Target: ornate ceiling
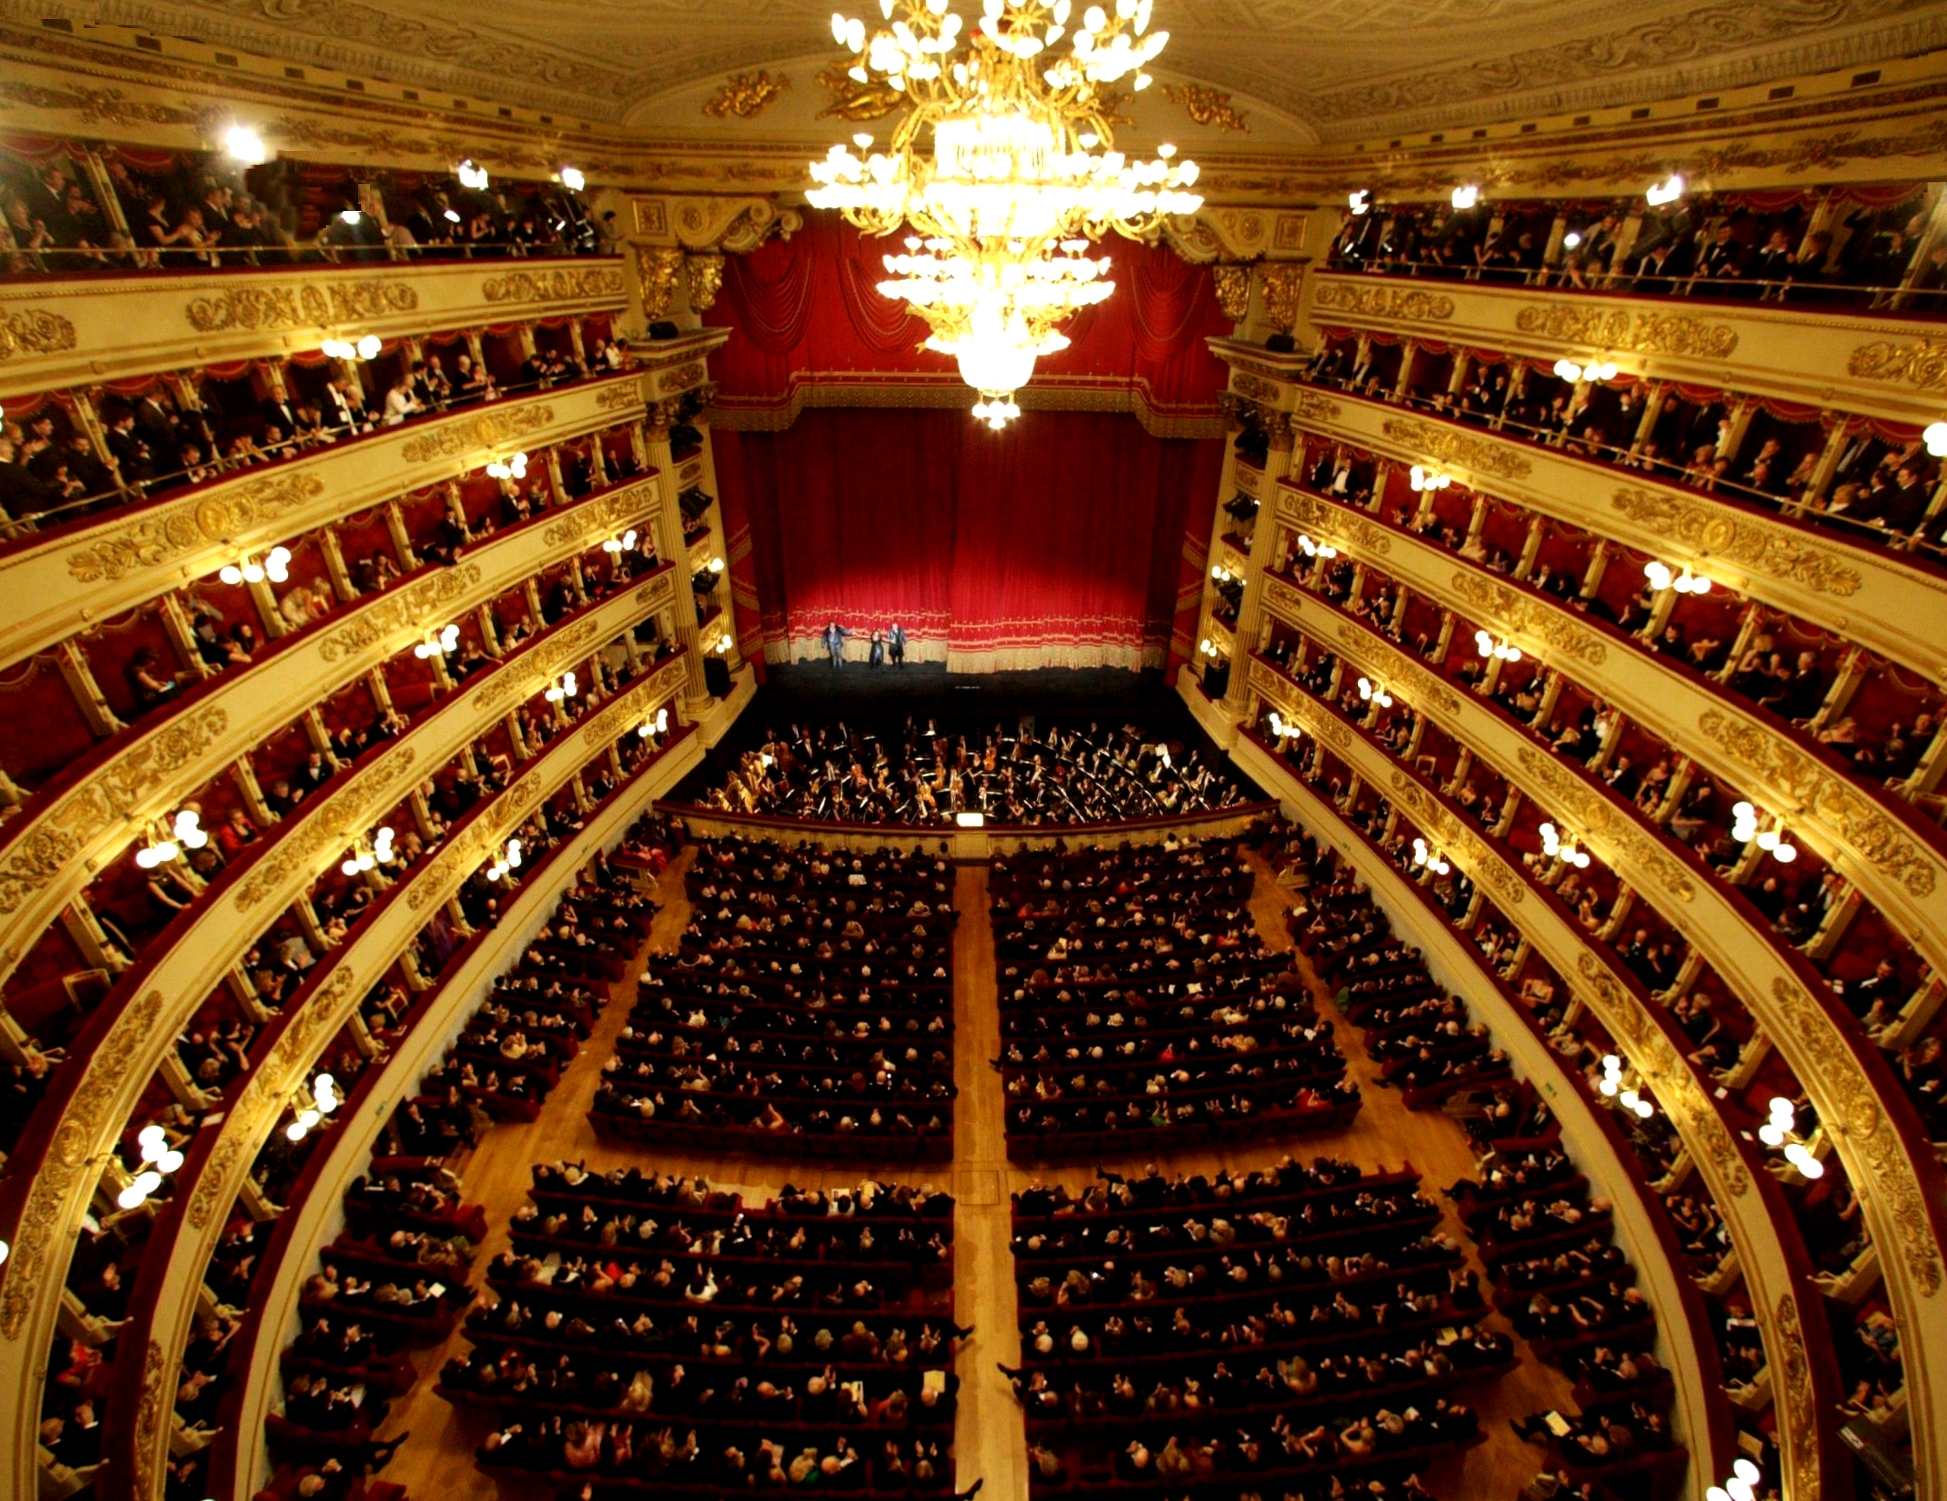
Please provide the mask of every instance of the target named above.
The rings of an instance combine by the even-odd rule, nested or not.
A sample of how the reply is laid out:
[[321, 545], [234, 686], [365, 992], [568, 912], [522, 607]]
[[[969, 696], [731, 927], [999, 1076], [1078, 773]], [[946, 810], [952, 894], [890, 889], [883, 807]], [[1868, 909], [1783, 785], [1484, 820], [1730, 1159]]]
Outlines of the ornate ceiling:
[[[1230, 92], [1285, 140], [1362, 141], [1386, 134], [1633, 103], [1862, 64], [1947, 46], [1947, 7], [1935, 0], [1419, 0], [1159, 0], [1158, 13], [1175, 38], [1165, 60], [1173, 76]], [[559, 112], [592, 122], [629, 122], [675, 136], [803, 129], [820, 102], [813, 74], [829, 56], [830, 0], [507, 0], [471, 9], [431, 0], [0, 0], [4, 12], [139, 27], [304, 64]], [[695, 101], [732, 71], [787, 66], [797, 79], [798, 106], [772, 122], [703, 116]]]

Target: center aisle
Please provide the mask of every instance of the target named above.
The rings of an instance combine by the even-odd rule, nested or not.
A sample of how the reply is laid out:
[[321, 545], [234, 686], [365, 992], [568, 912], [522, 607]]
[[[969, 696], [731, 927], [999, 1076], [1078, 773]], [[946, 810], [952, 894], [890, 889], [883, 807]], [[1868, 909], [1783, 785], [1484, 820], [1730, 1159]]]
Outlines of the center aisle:
[[1005, 1501], [1027, 1501], [1026, 1429], [1021, 1410], [996, 1363], [1019, 1366], [1018, 1295], [1011, 1255], [1011, 1190], [1018, 1185], [1006, 1159], [1002, 1076], [989, 1062], [1000, 1055], [995, 956], [986, 865], [959, 867], [954, 902], [961, 915], [956, 932], [954, 974], [956, 1108], [952, 1192], [956, 1200], [955, 1227], [956, 1319], [977, 1332], [961, 1345], [956, 1364], [961, 1383], [955, 1430], [957, 1488], [963, 1492], [977, 1480], [985, 1481], [984, 1497]]

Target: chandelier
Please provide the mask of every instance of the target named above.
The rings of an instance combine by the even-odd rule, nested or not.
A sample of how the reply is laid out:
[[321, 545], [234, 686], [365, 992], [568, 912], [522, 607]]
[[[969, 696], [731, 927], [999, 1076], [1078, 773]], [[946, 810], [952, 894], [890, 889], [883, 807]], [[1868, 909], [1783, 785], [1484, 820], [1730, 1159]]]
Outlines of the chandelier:
[[[868, 34], [864, 21], [833, 15], [833, 37], [855, 57], [850, 77], [905, 99], [905, 109], [884, 152], [864, 133], [810, 165], [812, 206], [835, 209], [867, 235], [889, 235], [906, 226], [903, 254], [886, 254], [881, 294], [907, 304], [932, 330], [923, 346], [956, 358], [964, 381], [981, 395], [973, 413], [997, 430], [1020, 413], [1013, 394], [1031, 378], [1038, 357], [1068, 346], [1057, 324], [1113, 293], [1109, 257], [1088, 254], [1110, 230], [1133, 239], [1153, 236], [1165, 218], [1198, 210], [1197, 168], [1163, 144], [1155, 160], [1132, 159], [1114, 149], [1111, 126], [1125, 77], [1139, 91], [1152, 81], [1144, 69], [1167, 45], [1167, 31], [1149, 31], [1152, 0], [1114, 0], [1113, 12], [1093, 3], [1075, 18], [1071, 0], [984, 0], [983, 14], [969, 32], [948, 0], [878, 0], [885, 26]], [[921, 134], [931, 131], [931, 155], [922, 150]]]

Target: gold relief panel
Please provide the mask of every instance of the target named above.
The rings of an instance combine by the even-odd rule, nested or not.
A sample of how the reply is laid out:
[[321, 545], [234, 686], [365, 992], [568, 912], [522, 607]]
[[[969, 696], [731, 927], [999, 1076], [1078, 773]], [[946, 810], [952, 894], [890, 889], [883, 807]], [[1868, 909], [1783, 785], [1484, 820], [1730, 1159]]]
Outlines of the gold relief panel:
[[1451, 582], [1454, 592], [1486, 615], [1485, 624], [1540, 640], [1554, 650], [1595, 667], [1606, 660], [1608, 646], [1597, 632], [1584, 627], [1553, 607], [1473, 571], [1464, 569], [1455, 571]]
[[1947, 392], [1947, 343], [1931, 340], [1909, 342], [1885, 341], [1859, 346], [1848, 359], [1848, 373], [1855, 377], [1869, 380], [1907, 384], [1924, 391]]
[[833, 62], [818, 72], [817, 81], [826, 92], [828, 103], [819, 111], [818, 118], [836, 117], [857, 122], [881, 119], [904, 107], [907, 101], [904, 92], [895, 91], [876, 81], [860, 83], [850, 77], [848, 66]]
[[1307, 389], [1297, 391], [1291, 415], [1298, 422], [1319, 424], [1334, 422], [1340, 417], [1341, 409], [1338, 403]]
[[1292, 263], [1259, 264], [1256, 274], [1262, 287], [1267, 317], [1277, 330], [1288, 332], [1295, 327], [1298, 319], [1303, 288], [1304, 266]]
[[420, 303], [416, 289], [403, 282], [358, 282], [308, 283], [296, 288], [231, 288], [213, 296], [193, 298], [184, 308], [189, 325], [202, 333], [274, 331], [284, 329], [317, 327], [365, 319], [377, 319], [415, 311]]
[[767, 71], [761, 69], [752, 73], [738, 73], [729, 76], [714, 95], [702, 105], [702, 112], [707, 116], [718, 119], [735, 118], [750, 119], [761, 113], [790, 86], [789, 75], [780, 73], [774, 80]]
[[136, 571], [174, 562], [185, 554], [229, 541], [250, 528], [263, 525], [324, 495], [325, 481], [314, 475], [281, 475], [218, 491], [203, 497], [169, 504], [141, 516], [65, 558], [70, 573], [79, 583], [115, 582]]
[[1548, 796], [1591, 838], [1622, 852], [1629, 861], [1653, 873], [1660, 888], [1688, 905], [1697, 896], [1696, 884], [1683, 864], [1668, 853], [1656, 839], [1553, 757], [1525, 745], [1518, 751], [1518, 760], [1524, 774], [1547, 790]]
[[700, 481], [703, 471], [702, 460], [692, 460], [684, 465], [678, 473], [678, 483], [688, 485]]
[[643, 405], [645, 400], [642, 383], [640, 379], [621, 383], [597, 393], [594, 403], [599, 411], [616, 411]]
[[233, 895], [237, 911], [247, 912], [304, 872], [322, 870], [332, 856], [346, 849], [366, 832], [366, 826], [400, 794], [399, 784], [417, 761], [417, 748], [401, 744], [331, 795], [322, 808], [301, 819], [297, 827], [284, 837], [252, 869]]
[[1274, 578], [1266, 578], [1264, 590], [1264, 604], [1271, 612], [1293, 617], [1300, 615], [1303, 609], [1303, 601], [1301, 593], [1281, 580]]
[[1933, 1297], [1941, 1288], [1943, 1276], [1940, 1248], [1934, 1237], [1930, 1214], [1902, 1142], [1887, 1120], [1874, 1087], [1824, 1008], [1803, 988], [1782, 976], [1773, 979], [1773, 999], [1799, 1051], [1794, 1060], [1795, 1072], [1811, 1087], [1822, 1125], [1839, 1143], [1842, 1159], [1856, 1183], [1863, 1179], [1862, 1202], [1881, 1211], [1867, 1218], [1885, 1261], [1899, 1265], [1924, 1297]]
[[706, 367], [702, 361], [694, 361], [673, 369], [659, 372], [656, 377], [656, 388], [659, 395], [665, 396], [678, 395], [704, 382], [707, 377]]
[[1231, 389], [1241, 396], [1249, 400], [1266, 403], [1276, 403], [1284, 392], [1285, 387], [1240, 370], [1234, 370], [1231, 379]]
[[721, 253], [706, 252], [687, 254], [684, 265], [686, 290], [691, 310], [698, 314], [710, 311], [720, 294], [725, 268], [725, 258]]
[[1784, 1451], [1795, 1459], [1791, 1473], [1786, 1477], [1793, 1495], [1806, 1501], [1819, 1501], [1818, 1455], [1819, 1421], [1811, 1364], [1795, 1299], [1788, 1293], [1779, 1297], [1772, 1324], [1777, 1347], [1773, 1357], [1781, 1370], [1782, 1380], [1776, 1384], [1775, 1397], [1783, 1419], [1782, 1427], [1788, 1439]]
[[1614, 311], [1563, 302], [1525, 305], [1518, 310], [1515, 321], [1518, 331], [1551, 341], [1611, 352], [1628, 352], [1684, 358], [1724, 359], [1732, 355], [1740, 340], [1735, 328], [1679, 314], [1642, 311]]
[[352, 620], [322, 637], [318, 644], [319, 659], [328, 664], [367, 650], [403, 630], [423, 628], [436, 623], [442, 606], [449, 605], [479, 586], [484, 574], [478, 562], [444, 568], [396, 593], [382, 597], [357, 612]]
[[587, 618], [546, 639], [525, 657], [497, 673], [472, 696], [473, 708], [480, 711], [492, 709], [516, 696], [524, 696], [531, 686], [554, 675], [561, 668], [591, 648], [601, 629], [599, 621]]
[[553, 422], [555, 414], [552, 407], [517, 408], [477, 414], [470, 422], [440, 428], [408, 441], [401, 450], [401, 460], [408, 464], [469, 454], [510, 441], [543, 428]]
[[1418, 455], [1446, 467], [1460, 467], [1475, 473], [1492, 475], [1504, 479], [1523, 479], [1531, 474], [1532, 466], [1528, 458], [1508, 445], [1436, 424], [1405, 418], [1387, 418], [1382, 425], [1384, 435]]
[[1929, 898], [1936, 890], [1938, 862], [1910, 831], [1835, 774], [1753, 724], [1713, 709], [1700, 715], [1699, 730], [1735, 762], [1832, 827], [1853, 853], [1919, 900]]
[[1242, 322], [1248, 317], [1251, 285], [1251, 268], [1245, 265], [1219, 263], [1211, 267], [1214, 294], [1224, 316], [1234, 322]]
[[38, 309], [28, 308], [10, 312], [0, 319], [0, 360], [8, 359], [17, 353], [40, 354], [54, 353], [75, 348], [77, 341], [76, 327], [69, 319]]
[[1460, 715], [1461, 702], [1442, 677], [1415, 661], [1408, 655], [1394, 649], [1363, 627], [1341, 620], [1336, 625], [1336, 639], [1346, 651], [1368, 661], [1385, 663], [1379, 670], [1397, 690], [1407, 693], [1418, 706], [1433, 706], [1451, 718]]
[[1453, 298], [1420, 289], [1334, 280], [1318, 283], [1313, 298], [1314, 310], [1337, 311], [1353, 315], [1403, 321], [1447, 321], [1453, 317], [1455, 306]]
[[494, 802], [488, 812], [446, 845], [409, 885], [405, 899], [409, 909], [416, 912], [445, 899], [449, 889], [490, 858], [512, 831], [518, 828], [530, 806], [539, 801], [543, 793], [539, 777], [531, 773], [520, 778]]
[[1528, 887], [1521, 875], [1474, 835], [1472, 831], [1451, 814], [1409, 774], [1395, 768], [1389, 776], [1395, 802], [1451, 856], [1465, 861], [1476, 881], [1491, 886], [1509, 905], [1519, 905], [1526, 901]]
[[489, 278], [482, 285], [482, 297], [487, 303], [569, 301], [622, 297], [624, 290], [624, 277], [622, 271], [611, 268], [587, 267], [514, 272]]
[[682, 272], [684, 253], [680, 248], [639, 245], [634, 246], [636, 271], [640, 285], [644, 314], [651, 319], [663, 319], [669, 312], [678, 278]]
[[[63, 1280], [66, 1272], [68, 1209], [91, 1193], [103, 1170], [95, 1143], [111, 1139], [125, 1119], [126, 1107], [119, 1097], [139, 1055], [146, 1055], [147, 1045], [163, 1013], [163, 993], [154, 989], [131, 1001], [89, 1058], [68, 1065], [86, 1070], [57, 1127], [47, 1153], [35, 1173], [16, 1230], [0, 1292], [0, 1333], [10, 1340], [19, 1339], [45, 1279]], [[57, 1241], [61, 1250], [60, 1265], [54, 1265]]]
[[0, 858], [0, 915], [11, 915], [48, 884], [60, 879], [66, 867], [91, 843], [118, 822], [139, 817], [158, 788], [204, 754], [228, 728], [228, 713], [219, 705], [209, 705], [186, 715], [157, 735], [138, 742], [37, 821], [26, 838]]
[[1781, 524], [1768, 525], [1742, 520], [1724, 507], [1625, 486], [1611, 497], [1611, 508], [1641, 526], [1685, 546], [1704, 558], [1719, 558], [1771, 576], [1789, 580], [1818, 593], [1849, 597], [1862, 587], [1861, 574], [1838, 554], [1796, 538]]
[[639, 481], [589, 504], [579, 507], [549, 524], [542, 532], [542, 545], [551, 549], [595, 535], [627, 529], [624, 523], [639, 520], [657, 499], [654, 481]]
[[1231, 93], [1194, 83], [1180, 85], [1165, 84], [1160, 91], [1163, 97], [1182, 108], [1193, 123], [1232, 132], [1247, 132], [1249, 128], [1246, 116], [1233, 105]]
[[[153, 1454], [164, 1432], [165, 1416], [172, 1413], [175, 1389], [181, 1374], [157, 1342], [151, 1339], [147, 1345], [140, 1380], [138, 1401], [134, 1424], [134, 1441], [138, 1457]], [[145, 1462], [139, 1459], [134, 1473], [130, 1478], [139, 1501], [150, 1501], [154, 1494], [152, 1477]]]

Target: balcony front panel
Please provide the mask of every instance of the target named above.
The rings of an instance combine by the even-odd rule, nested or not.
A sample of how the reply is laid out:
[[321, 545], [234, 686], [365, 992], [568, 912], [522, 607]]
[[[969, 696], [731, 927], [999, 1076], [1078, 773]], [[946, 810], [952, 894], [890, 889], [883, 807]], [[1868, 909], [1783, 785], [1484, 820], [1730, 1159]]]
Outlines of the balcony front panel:
[[0, 665], [11, 665], [96, 623], [122, 614], [189, 580], [213, 573], [245, 552], [259, 553], [291, 536], [480, 467], [497, 455], [551, 445], [612, 425], [641, 411], [643, 377], [634, 373], [592, 380], [350, 438], [293, 460], [222, 478], [151, 502], [121, 508], [83, 526], [35, 539], [0, 558], [0, 596], [9, 602], [8, 618], [0, 626]]
[[1555, 1113], [1564, 1146], [1595, 1188], [1612, 1201], [1615, 1232], [1656, 1312], [1658, 1356], [1669, 1368], [1676, 1387], [1678, 1438], [1693, 1448], [1693, 1464], [1710, 1464], [1714, 1450], [1728, 1449], [1729, 1429], [1721, 1398], [1721, 1376], [1714, 1351], [1699, 1351], [1701, 1299], [1669, 1232], [1667, 1218], [1638, 1174], [1630, 1169], [1626, 1146], [1612, 1124], [1594, 1110], [1547, 1043], [1481, 965], [1479, 954], [1358, 831], [1248, 734], [1240, 734], [1232, 753], [1238, 767], [1295, 812], [1296, 820], [1352, 865], [1401, 935], [1419, 947], [1434, 978], [1463, 998]]
[[[311, 800], [236, 862], [118, 983], [119, 1007], [104, 1006], [91, 1017], [28, 1124], [0, 1191], [0, 1235], [12, 1248], [0, 1292], [0, 1388], [37, 1385], [28, 1375], [50, 1346], [71, 1248], [95, 1180], [180, 1030], [261, 932], [433, 770], [454, 758], [480, 731], [555, 675], [645, 619], [666, 602], [673, 580], [668, 573], [612, 597], [542, 636], [490, 672], [472, 680], [365, 767]], [[688, 670], [680, 655], [649, 676], [659, 692], [674, 692]], [[32, 1425], [16, 1434], [32, 1454]]]
[[[1597, 1017], [1668, 1116], [1728, 1226], [1775, 1371], [1783, 1370], [1780, 1395], [1784, 1412], [1815, 1412], [1838, 1396], [1807, 1362], [1782, 1360], [1781, 1328], [1823, 1330], [1826, 1324], [1801, 1241], [1787, 1246], [1779, 1232], [1793, 1220], [1777, 1183], [1731, 1131], [1685, 1057], [1691, 1045], [1666, 1011], [1645, 998], [1639, 981], [1588, 939], [1567, 909], [1465, 819], [1337, 713], [1260, 658], [1250, 664], [1251, 689], [1313, 735], [1413, 821], [1480, 890]], [[1795, 1493], [1816, 1494], [1822, 1469], [1845, 1462], [1836, 1450], [1822, 1454], [1820, 1424], [1788, 1421], [1778, 1425], [1786, 1474]], [[1410, 705], [1446, 726], [1446, 717], [1414, 694]], [[1373, 670], [1392, 667], [1377, 650], [1367, 655]], [[1458, 729], [1454, 738], [1472, 744]]]
[[[660, 480], [652, 476], [552, 511], [468, 549], [457, 562], [390, 590], [363, 598], [339, 614], [261, 654], [251, 667], [215, 678], [191, 700], [144, 722], [112, 758], [63, 777], [54, 797], [33, 799], [24, 815], [0, 828], [0, 983], [60, 911], [151, 822], [179, 806], [221, 766], [235, 762], [287, 725], [300, 709], [324, 700], [413, 644], [424, 635], [497, 598], [547, 567], [583, 553], [602, 538], [635, 526], [647, 527], [660, 505]], [[659, 573], [669, 598], [674, 596], [673, 569]]]
[[1857, 309], [1822, 311], [1813, 305], [1692, 301], [1688, 299], [1333, 272], [1313, 276], [1308, 313], [1317, 325], [1521, 355], [1538, 360], [1608, 358], [1626, 374], [1785, 400], [1922, 427], [1941, 419], [1947, 399], [1947, 359], [1934, 324]]
[[617, 259], [537, 258], [204, 271], [183, 275], [94, 276], [12, 281], [0, 288], [0, 398], [208, 365], [316, 351], [326, 338], [395, 337], [428, 331], [620, 311], [626, 306], [625, 275]]
[[1298, 414], [1306, 431], [1409, 465], [1433, 463], [1466, 487], [1518, 504], [1676, 564], [1685, 563], [1732, 590], [1845, 638], [1936, 681], [1947, 684], [1947, 574], [1915, 564], [1907, 554], [1852, 543], [1718, 497], [1699, 494], [1485, 430], [1415, 414], [1384, 402], [1302, 389]]
[[[427, 860], [381, 899], [383, 903], [348, 943], [321, 960], [308, 1002], [279, 1019], [265, 1057], [245, 1082], [214, 1133], [202, 1132], [177, 1177], [174, 1199], [159, 1218], [144, 1258], [167, 1257], [155, 1283], [145, 1263], [139, 1287], [157, 1286], [159, 1295], [144, 1302], [131, 1325], [140, 1342], [161, 1349], [166, 1371], [176, 1371], [194, 1327], [200, 1286], [243, 1183], [291, 1099], [372, 987], [418, 936], [426, 923], [543, 803], [626, 734], [676, 698], [686, 679], [678, 660], [628, 687], [524, 766], [501, 794], [471, 817]], [[147, 1434], [149, 1450], [134, 1454], [135, 1473], [153, 1476], [153, 1495], [162, 1493], [170, 1434], [166, 1431]]]
[[[1916, 807], [1820, 758], [1703, 675], [1653, 654], [1615, 628], [1492, 574], [1406, 530], [1285, 485], [1279, 490], [1279, 517], [1289, 525], [1333, 539], [1349, 558], [1371, 563], [1439, 606], [1495, 630], [1548, 666], [1609, 701], [1658, 738], [1770, 809], [1785, 815], [1822, 859], [1849, 879], [1904, 932], [1938, 972], [1947, 973], [1947, 836]], [[1276, 578], [1267, 581], [1266, 602], [1272, 613], [1296, 615], [1301, 594]], [[1364, 631], [1347, 619], [1336, 626], [1337, 638], [1356, 647]], [[1456, 701], [1465, 694], [1443, 686], [1434, 701]], [[1419, 663], [1407, 663], [1427, 680], [1438, 677]], [[1546, 750], [1529, 743], [1529, 757], [1546, 759]]]

